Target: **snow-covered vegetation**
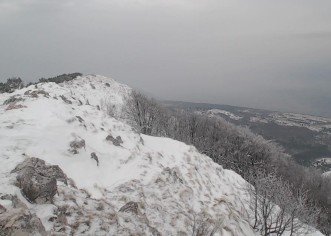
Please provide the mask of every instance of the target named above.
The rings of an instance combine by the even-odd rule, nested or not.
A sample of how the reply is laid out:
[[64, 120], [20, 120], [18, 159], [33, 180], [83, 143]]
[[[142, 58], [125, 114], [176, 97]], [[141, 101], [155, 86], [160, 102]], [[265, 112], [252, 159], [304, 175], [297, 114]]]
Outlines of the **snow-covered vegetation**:
[[[273, 216], [272, 211], [263, 209], [262, 214], [257, 214], [256, 211], [261, 204], [253, 205], [258, 224], [257, 229], [264, 231], [264, 235], [268, 235], [272, 232], [280, 236], [286, 231], [295, 232], [299, 227], [294, 222], [294, 218], [300, 218], [301, 222], [305, 222], [309, 224], [316, 224], [326, 235], [330, 234], [330, 208], [331, 179], [317, 169], [304, 167], [298, 164], [277, 145], [254, 134], [250, 130], [233, 125], [218, 117], [207, 115], [200, 115], [193, 111], [173, 110], [166, 109], [148, 98], [134, 91], [133, 101], [129, 102], [130, 113], [139, 116], [139, 120], [150, 120], [154, 122], [135, 122], [142, 132], [147, 130], [151, 134], [158, 136], [167, 136], [193, 145], [201, 152], [211, 157], [215, 162], [240, 174], [256, 188], [261, 180], [265, 186], [279, 186], [271, 189], [279, 190], [269, 192], [264, 186], [263, 191], [252, 197], [258, 200], [262, 198], [262, 203], [268, 202], [267, 209], [276, 202], [280, 208], [281, 218]], [[291, 214], [290, 223], [284, 218], [287, 214]], [[289, 201], [284, 206], [284, 201], [278, 199], [285, 199]], [[284, 231], [283, 224], [287, 225]], [[256, 228], [255, 222], [252, 227]], [[265, 215], [266, 210], [269, 214]]]
[[[331, 171], [331, 165], [324, 160], [331, 156], [331, 145], [330, 141], [331, 135], [331, 120], [330, 118], [299, 114], [282, 112], [277, 112], [265, 110], [224, 105], [212, 104], [205, 104], [182, 102], [169, 102], [168, 105], [174, 107], [179, 107], [190, 111], [194, 111], [199, 114], [203, 114], [212, 117], [223, 119], [238, 126], [248, 127], [255, 133], [261, 135], [266, 139], [279, 144], [284, 148], [285, 152], [291, 155], [300, 165], [315, 167], [323, 171]], [[240, 119], [233, 119], [234, 115], [242, 118]], [[211, 112], [215, 110], [223, 112]]]
[[[153, 100], [148, 99], [127, 86], [105, 77], [93, 75], [67, 79], [58, 83], [43, 80], [39, 83], [8, 93], [0, 94], [0, 159], [0, 235], [12, 235], [24, 233], [34, 235], [222, 235], [265, 235], [266, 228], [253, 212], [258, 209], [253, 200], [262, 198], [254, 198], [255, 188], [247, 182], [252, 177], [253, 169], [251, 163], [257, 166], [270, 164], [268, 160], [275, 160], [278, 156], [269, 157], [269, 148], [273, 146], [261, 138], [242, 130], [239, 136], [232, 136], [238, 129], [226, 123], [219, 123], [177, 111], [173, 113], [162, 108]], [[296, 226], [287, 225], [281, 233], [290, 234], [307, 232], [311, 234], [322, 235], [303, 223], [313, 224], [316, 218], [309, 221], [303, 214], [307, 214], [305, 202], [299, 212], [287, 212], [273, 200], [267, 207], [272, 207], [270, 216], [282, 215], [288, 219], [288, 213], [294, 213], [289, 219]], [[299, 210], [297, 202], [294, 198], [289, 209]], [[271, 183], [280, 183], [279, 174]], [[289, 186], [282, 193], [292, 194]], [[268, 228], [276, 228], [273, 220]], [[317, 210], [307, 213], [312, 215], [320, 212]], [[308, 199], [305, 191], [301, 199]], [[271, 177], [268, 172], [262, 179]], [[206, 126], [201, 126], [202, 120]], [[265, 221], [270, 223], [270, 218]]]

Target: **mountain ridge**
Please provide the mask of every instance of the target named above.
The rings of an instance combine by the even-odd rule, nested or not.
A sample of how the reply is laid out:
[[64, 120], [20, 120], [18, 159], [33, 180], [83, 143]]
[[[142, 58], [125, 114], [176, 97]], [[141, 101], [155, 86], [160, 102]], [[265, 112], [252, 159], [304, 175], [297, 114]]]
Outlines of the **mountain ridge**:
[[[246, 183], [239, 175], [216, 164], [208, 157], [199, 153], [194, 147], [168, 138], [153, 137], [140, 134], [118, 117], [125, 111], [122, 110], [126, 98], [130, 92], [130, 88], [115, 81], [101, 76], [84, 76], [60, 84], [50, 83], [41, 83], [7, 94], [0, 94], [0, 108], [1, 126], [0, 147], [2, 164], [0, 168], [1, 180], [0, 204], [5, 208], [7, 213], [17, 210], [14, 199], [18, 198], [24, 209], [39, 218], [47, 234], [88, 234], [107, 235], [111, 234], [128, 235], [135, 233], [147, 235], [190, 235], [199, 224], [211, 231], [216, 230], [218, 235], [256, 235], [249, 225], [244, 206], [247, 197], [244, 190]], [[46, 165], [58, 165], [69, 178], [69, 185], [57, 180], [57, 193], [50, 202], [40, 204], [29, 202], [17, 185], [16, 174], [12, 172], [18, 164], [32, 157], [46, 161]], [[106, 103], [111, 105], [113, 117], [109, 117]]]

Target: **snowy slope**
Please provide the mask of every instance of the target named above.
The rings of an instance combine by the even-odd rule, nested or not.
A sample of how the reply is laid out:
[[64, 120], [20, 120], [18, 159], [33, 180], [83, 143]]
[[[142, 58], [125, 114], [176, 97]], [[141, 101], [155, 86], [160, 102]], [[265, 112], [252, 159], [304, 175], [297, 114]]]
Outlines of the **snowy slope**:
[[238, 116], [228, 111], [223, 110], [219, 109], [211, 109], [207, 111], [206, 110], [206, 115], [213, 117], [216, 117], [221, 114], [226, 116], [230, 118], [231, 119], [235, 120], [239, 120], [243, 118], [244, 117]]
[[[141, 135], [119, 118], [110, 117], [105, 113], [104, 99], [113, 105], [114, 114], [120, 114], [124, 103], [131, 89], [111, 79], [100, 76], [84, 76], [62, 84], [46, 83], [31, 86], [10, 94], [0, 94], [0, 105], [12, 96], [24, 99], [15, 103], [16, 109], [10, 109], [10, 104], [0, 106], [0, 196], [7, 194], [17, 195], [32, 213], [36, 213], [49, 233], [83, 235], [192, 235], [194, 225], [208, 225], [208, 227], [217, 229], [216, 235], [255, 235], [248, 223], [249, 217], [243, 206], [247, 199], [245, 191], [245, 182], [239, 175], [216, 164], [209, 158], [197, 152], [195, 148], [167, 138], [160, 138]], [[16, 176], [11, 171], [27, 157], [36, 157], [44, 160], [49, 164], [58, 165], [74, 183], [67, 185], [58, 181], [58, 195], [55, 196], [53, 204], [32, 204], [25, 200], [20, 191], [14, 184]], [[85, 146], [76, 155], [70, 151], [70, 143], [76, 140], [85, 140]], [[107, 135], [120, 136], [123, 142], [119, 147], [106, 140]], [[8, 200], [0, 200], [0, 204], [8, 209], [12, 207]], [[93, 152], [97, 155], [99, 164], [90, 156]], [[132, 211], [123, 210], [129, 204], [134, 206]], [[35, 91], [39, 91], [38, 97], [30, 95]]]

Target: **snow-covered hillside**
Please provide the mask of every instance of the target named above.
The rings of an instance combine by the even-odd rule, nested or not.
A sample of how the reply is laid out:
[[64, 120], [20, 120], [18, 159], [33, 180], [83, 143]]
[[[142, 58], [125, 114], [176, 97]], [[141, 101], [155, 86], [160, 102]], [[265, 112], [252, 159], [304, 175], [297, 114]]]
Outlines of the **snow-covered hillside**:
[[223, 110], [219, 109], [211, 109], [204, 112], [200, 112], [200, 114], [205, 114], [212, 117], [217, 117], [219, 115], [224, 115], [230, 118], [231, 119], [235, 120], [239, 120], [243, 118], [241, 117], [236, 115], [228, 111]]
[[[7, 217], [7, 223], [0, 226], [0, 232], [17, 232], [10, 228], [17, 225], [18, 216], [30, 216], [34, 223], [29, 232], [35, 233], [39, 229], [40, 234], [73, 235], [191, 235], [204, 228], [209, 233], [215, 228], [216, 235], [257, 235], [249, 226], [249, 216], [244, 207], [247, 197], [245, 190], [245, 182], [239, 175], [216, 164], [208, 157], [201, 154], [193, 147], [171, 139], [146, 136], [138, 133], [124, 121], [107, 115], [105, 103], [113, 105], [107, 108], [113, 109], [112, 113], [119, 117], [131, 89], [111, 79], [100, 76], [84, 76], [62, 84], [44, 83], [33, 85], [10, 94], [0, 94], [0, 118], [0, 219]], [[43, 203], [29, 202], [22, 194], [17, 182], [18, 171], [13, 171], [20, 163], [32, 157], [46, 161], [46, 165], [58, 165], [67, 177], [68, 181], [57, 181], [57, 192], [52, 201]], [[38, 221], [34, 214], [41, 220], [42, 225], [37, 227]], [[40, 227], [44, 227], [46, 231], [41, 231]]]

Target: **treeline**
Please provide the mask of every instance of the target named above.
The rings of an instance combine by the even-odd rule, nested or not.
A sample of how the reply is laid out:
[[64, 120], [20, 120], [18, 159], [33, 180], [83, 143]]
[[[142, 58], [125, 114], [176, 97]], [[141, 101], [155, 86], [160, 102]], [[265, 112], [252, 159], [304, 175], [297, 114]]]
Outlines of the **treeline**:
[[13, 78], [8, 78], [6, 82], [4, 83], [1, 82], [0, 85], [0, 93], [11, 93], [15, 91], [16, 89], [20, 89], [24, 87], [25, 87], [24, 83], [20, 77], [11, 77]]
[[44, 78], [40, 78], [38, 82], [38, 83], [49, 82], [60, 83], [72, 80], [79, 76], [83, 76], [82, 75], [81, 73], [71, 73], [69, 74], [64, 74], [57, 76], [46, 79]]
[[[314, 226], [326, 235], [331, 235], [331, 177], [323, 176], [320, 170], [304, 167], [298, 164], [277, 145], [253, 133], [249, 129], [236, 126], [220, 118], [213, 118], [191, 112], [173, 108], [165, 108], [154, 100], [148, 98], [139, 92], [133, 91], [132, 98], [127, 103], [126, 112], [133, 124], [143, 134], [169, 137], [195, 146], [200, 152], [209, 156], [217, 163], [228, 169], [234, 170], [255, 187], [251, 195], [253, 200], [252, 205], [255, 212], [255, 221], [251, 226], [267, 235], [274, 234], [281, 235], [286, 231], [291, 233], [291, 235], [298, 234], [301, 227], [296, 220], [298, 218], [304, 223]], [[281, 214], [275, 217], [269, 200], [279, 205]]]
[[72, 80], [79, 76], [83, 76], [82, 75], [81, 73], [71, 73], [69, 74], [64, 74], [46, 79], [44, 78], [40, 78], [38, 81], [38, 82], [33, 83], [31, 82], [25, 85], [25, 84], [20, 77], [16, 77], [8, 78], [6, 82], [4, 83], [0, 83], [0, 93], [11, 93], [18, 89], [19, 89], [32, 85], [45, 82], [50, 82], [61, 83], [63, 82]]

